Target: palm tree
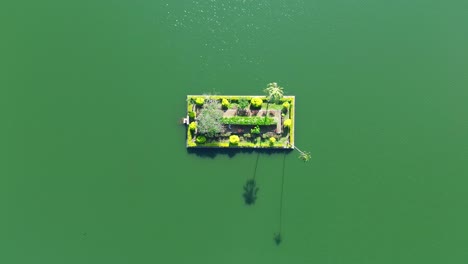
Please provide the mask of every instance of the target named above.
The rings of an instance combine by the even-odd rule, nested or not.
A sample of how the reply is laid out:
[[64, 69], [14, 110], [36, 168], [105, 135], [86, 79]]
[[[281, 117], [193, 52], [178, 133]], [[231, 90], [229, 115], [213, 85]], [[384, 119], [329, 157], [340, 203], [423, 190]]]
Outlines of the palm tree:
[[[267, 85], [267, 88], [264, 89], [264, 91], [267, 95], [266, 97], [267, 101], [267, 105], [266, 112], [268, 112], [268, 108], [270, 103], [278, 103], [283, 97], [284, 96], [283, 87], [277, 86], [279, 85], [275, 82], [272, 82]], [[267, 116], [266, 114], [265, 117], [265, 121], [266, 123]]]
[[300, 155], [299, 154], [299, 159], [303, 160], [305, 162], [309, 161], [311, 158], [311, 153], [307, 151], [303, 151], [296, 147], [294, 147], [295, 149], [299, 151]]

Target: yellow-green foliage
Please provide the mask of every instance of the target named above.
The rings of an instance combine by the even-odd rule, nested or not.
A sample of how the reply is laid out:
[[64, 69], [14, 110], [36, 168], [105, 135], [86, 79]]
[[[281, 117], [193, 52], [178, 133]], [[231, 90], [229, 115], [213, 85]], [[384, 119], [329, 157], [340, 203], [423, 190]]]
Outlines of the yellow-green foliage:
[[290, 104], [290, 103], [286, 101], [286, 103], [285, 101], [282, 105], [284, 110], [289, 110]]
[[239, 136], [235, 135], [231, 135], [229, 138], [229, 140], [230, 144], [237, 145], [240, 141], [240, 140]]
[[195, 130], [197, 126], [196, 122], [191, 122], [189, 125], [189, 129], [192, 131], [194, 131]]
[[230, 103], [226, 98], [223, 98], [222, 101], [222, 107], [227, 108], [229, 107]]
[[270, 145], [274, 145], [276, 141], [276, 138], [272, 137], [269, 138]]
[[202, 106], [204, 104], [205, 100], [203, 97], [198, 97], [195, 99], [195, 103], [199, 106]]
[[189, 128], [187, 131], [187, 141], [192, 141], [192, 133]]
[[229, 100], [237, 102], [240, 98], [239, 96], [227, 96], [226, 99], [230, 99]]
[[284, 121], [283, 126], [287, 128], [291, 128], [292, 122], [292, 120], [290, 119], [288, 119]]
[[252, 98], [251, 100], [251, 104], [252, 106], [257, 108], [262, 106], [263, 102], [264, 101], [260, 98]]

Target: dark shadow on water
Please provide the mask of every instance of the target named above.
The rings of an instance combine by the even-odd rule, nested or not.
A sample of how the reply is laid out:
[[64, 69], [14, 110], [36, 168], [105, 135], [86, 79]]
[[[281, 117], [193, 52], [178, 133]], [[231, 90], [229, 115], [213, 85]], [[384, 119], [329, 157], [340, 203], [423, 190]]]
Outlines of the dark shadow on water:
[[282, 238], [281, 233], [275, 233], [274, 236], [274, 238], [273, 238], [276, 245], [278, 245], [282, 242]]
[[256, 153], [272, 155], [273, 154], [287, 154], [293, 151], [293, 149], [280, 149], [258, 148], [254, 149], [248, 148], [195, 148], [187, 148], [187, 153], [196, 155], [203, 158], [214, 158], [218, 155], [226, 155], [231, 158], [240, 153]]
[[259, 189], [256, 185], [256, 181], [253, 179], [248, 179], [243, 187], [244, 190], [243, 197], [246, 205], [253, 205], [255, 202], [257, 198], [257, 193]]

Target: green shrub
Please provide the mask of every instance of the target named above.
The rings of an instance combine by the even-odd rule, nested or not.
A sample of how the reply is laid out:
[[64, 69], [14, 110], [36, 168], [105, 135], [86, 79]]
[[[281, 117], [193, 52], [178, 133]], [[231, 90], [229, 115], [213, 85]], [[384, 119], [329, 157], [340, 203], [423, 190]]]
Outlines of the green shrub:
[[251, 129], [251, 134], [260, 134], [260, 128], [258, 125], [256, 126], [255, 127]]
[[257, 98], [252, 98], [251, 101], [251, 105], [256, 108], [260, 108], [262, 106], [263, 102], [264, 101], [260, 98], [255, 97]]
[[202, 106], [204, 104], [205, 100], [203, 97], [200, 97], [196, 98], [195, 102], [198, 106]]
[[196, 112], [192, 111], [190, 111], [189, 110], [188, 115], [191, 120], [194, 120], [196, 117]]
[[239, 136], [235, 135], [231, 135], [229, 138], [229, 140], [230, 144], [237, 145], [240, 141], [240, 140]]
[[283, 126], [286, 128], [291, 128], [292, 122], [292, 120], [290, 119], [288, 119], [284, 121]]
[[200, 136], [197, 136], [195, 142], [196, 140], [196, 143], [200, 144], [204, 144], [206, 141], [206, 137], [202, 135], [198, 135]]
[[191, 122], [189, 125], [189, 129], [192, 131], [194, 131], [197, 127], [197, 126], [196, 122]]
[[239, 108], [243, 110], [243, 109], [247, 108], [247, 107], [249, 103], [247, 99], [243, 98], [241, 98], [240, 100], [239, 98], [238, 104]]
[[230, 102], [225, 98], [222, 99], [222, 103], [221, 103], [223, 108], [227, 109], [230, 105]]

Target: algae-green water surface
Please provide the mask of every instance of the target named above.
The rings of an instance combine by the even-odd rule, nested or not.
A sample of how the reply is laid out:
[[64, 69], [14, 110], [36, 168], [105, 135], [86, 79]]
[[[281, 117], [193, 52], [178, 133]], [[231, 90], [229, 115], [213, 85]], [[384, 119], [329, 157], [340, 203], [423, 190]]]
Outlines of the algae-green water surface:
[[[0, 210], [0, 263], [216, 263], [371, 263], [468, 263], [468, 117], [468, 5], [466, 1], [307, 1], [303, 0], [71, 1], [46, 0], [42, 1], [3, 1], [0, 5]], [[284, 86], [286, 94], [296, 96], [296, 146], [313, 153], [311, 161], [306, 164], [297, 159], [297, 153], [261, 153], [257, 160], [257, 152], [189, 154], [185, 148], [185, 128], [177, 122], [185, 113], [185, 94], [213, 93], [222, 94], [257, 94], [273, 80]], [[257, 202], [252, 206], [244, 205], [241, 186], [255, 174], [259, 189]], [[283, 202], [282, 243], [276, 246], [272, 235], [278, 231], [281, 184], [284, 158], [285, 166]]]

